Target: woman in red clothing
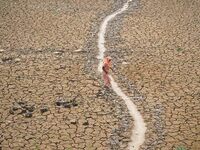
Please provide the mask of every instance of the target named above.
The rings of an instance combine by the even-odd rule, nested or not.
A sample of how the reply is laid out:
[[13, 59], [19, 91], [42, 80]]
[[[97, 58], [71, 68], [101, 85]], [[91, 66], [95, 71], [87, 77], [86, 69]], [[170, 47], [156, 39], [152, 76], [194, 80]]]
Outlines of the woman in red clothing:
[[107, 88], [109, 88], [111, 83], [110, 84], [109, 72], [110, 68], [112, 71], [111, 64], [112, 66], [111, 62], [112, 58], [108, 56], [108, 57], [105, 58], [104, 61], [102, 69], [103, 70], [103, 74], [104, 86]]

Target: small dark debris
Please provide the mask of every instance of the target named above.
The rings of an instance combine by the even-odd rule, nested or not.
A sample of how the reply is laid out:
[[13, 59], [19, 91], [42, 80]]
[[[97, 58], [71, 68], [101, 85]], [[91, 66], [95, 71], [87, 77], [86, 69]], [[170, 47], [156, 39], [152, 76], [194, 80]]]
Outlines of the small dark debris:
[[14, 112], [12, 108], [9, 110], [10, 115], [11, 114], [14, 115]]
[[42, 108], [40, 110], [41, 113], [47, 112], [49, 109], [47, 106], [42, 106]]
[[70, 123], [75, 125], [75, 124], [78, 122], [74, 119], [70, 121]]
[[33, 106], [26, 106], [26, 108], [29, 112], [33, 112], [35, 109], [36, 108], [32, 105]]
[[14, 111], [16, 111], [20, 109], [18, 106], [13, 106], [12, 109]]
[[62, 106], [63, 102], [61, 101], [57, 101], [56, 104], [56, 106]]
[[14, 59], [11, 57], [5, 57], [1, 59], [3, 60], [1, 61], [6, 62], [10, 62]]
[[65, 108], [71, 108], [71, 105], [68, 103], [64, 103], [63, 106]]
[[26, 109], [22, 109], [20, 110], [22, 111], [17, 114], [22, 114], [26, 113]]
[[31, 118], [32, 116], [32, 112], [27, 111], [24, 116], [27, 118]]
[[18, 105], [25, 105], [25, 102], [20, 101], [16, 103], [20, 104]]
[[104, 95], [103, 91], [99, 90], [96, 94], [96, 97], [102, 97]]
[[58, 99], [55, 103], [56, 106], [65, 108], [69, 108], [78, 106], [77, 101], [76, 103], [74, 99], [70, 101], [67, 101], [61, 98], [62, 99]]
[[60, 92], [57, 92], [56, 95], [62, 95], [64, 93]]
[[10, 110], [9, 113], [14, 115], [15, 114], [19, 115], [21, 114], [25, 116], [26, 117], [32, 117], [32, 113], [35, 109], [34, 105], [28, 105], [27, 102], [20, 101], [18, 102], [14, 102], [13, 105]]
[[75, 102], [72, 102], [72, 106], [76, 107], [77, 106], [79, 105]]
[[67, 108], [71, 108], [71, 105], [68, 103], [70, 102], [68, 102], [63, 99], [59, 99], [55, 102], [56, 104], [56, 106]]
[[85, 121], [83, 124], [84, 126], [89, 125], [88, 121]]

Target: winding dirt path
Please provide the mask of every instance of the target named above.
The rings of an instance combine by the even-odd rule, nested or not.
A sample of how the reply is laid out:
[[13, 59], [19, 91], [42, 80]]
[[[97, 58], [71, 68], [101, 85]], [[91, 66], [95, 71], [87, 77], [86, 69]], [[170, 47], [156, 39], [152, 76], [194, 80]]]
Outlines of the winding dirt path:
[[[129, 150], [138, 150], [140, 146], [141, 145], [142, 145], [145, 139], [145, 135], [146, 127], [142, 117], [137, 108], [128, 96], [126, 96], [118, 85], [114, 80], [112, 76], [110, 74], [111, 81], [111, 85], [116, 94], [122, 98], [125, 102], [125, 104], [126, 104], [130, 114], [133, 118], [135, 122], [134, 123], [134, 127], [132, 131], [131, 140], [128, 147]], [[100, 27], [100, 29], [98, 37], [98, 42], [99, 54], [97, 58], [99, 59], [98, 71], [101, 72], [102, 72], [102, 67], [103, 63], [104, 53], [106, 50], [105, 45], [104, 47], [105, 39], [106, 28], [110, 20], [111, 21], [116, 15], [120, 14], [126, 10], [127, 10], [128, 7], [130, 2], [132, 2], [132, 0], [128, 0], [123, 6], [122, 8], [107, 16], [103, 21]]]

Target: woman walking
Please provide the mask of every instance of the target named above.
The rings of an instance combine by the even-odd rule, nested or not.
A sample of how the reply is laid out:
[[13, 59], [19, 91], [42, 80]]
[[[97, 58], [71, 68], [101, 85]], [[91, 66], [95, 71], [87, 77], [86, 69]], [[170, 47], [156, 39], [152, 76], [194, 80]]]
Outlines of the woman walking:
[[107, 88], [109, 88], [111, 84], [109, 74], [109, 70], [111, 69], [112, 71], [112, 67], [110, 66], [112, 66], [111, 62], [112, 58], [108, 56], [106, 57], [105, 58], [103, 64], [102, 71], [103, 69], [103, 74], [104, 86]]

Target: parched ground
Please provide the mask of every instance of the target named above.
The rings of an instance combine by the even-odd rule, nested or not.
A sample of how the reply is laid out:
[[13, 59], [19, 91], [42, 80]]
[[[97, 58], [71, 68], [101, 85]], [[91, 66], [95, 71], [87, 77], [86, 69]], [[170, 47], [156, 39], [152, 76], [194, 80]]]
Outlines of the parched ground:
[[[93, 0], [71, 0], [67, 1], [59, 0], [38, 1], [24, 0], [10, 0], [6, 1], [0, 0], [0, 104], [0, 149], [6, 150], [25, 149], [44, 149], [55, 150], [60, 149], [87, 150], [106, 149], [124, 150], [129, 140], [130, 130], [133, 126], [133, 121], [127, 112], [127, 109], [122, 100], [111, 91], [103, 91], [101, 78], [96, 72], [97, 61], [96, 56], [98, 52], [97, 43], [98, 29], [103, 18], [122, 6], [123, 1]], [[110, 55], [114, 58], [115, 78], [123, 89], [133, 100], [144, 117], [147, 128], [145, 143], [140, 149], [151, 150], [159, 149], [164, 150], [174, 149], [179, 146], [183, 146], [188, 149], [195, 150], [200, 149], [200, 107], [199, 103], [200, 95], [200, 81], [199, 77], [200, 55], [199, 49], [200, 37], [199, 29], [200, 23], [200, 2], [196, 0], [179, 0], [149, 1], [143, 0], [139, 1], [135, 0], [131, 5], [129, 10], [113, 20], [108, 28], [106, 46]]]
[[105, 149], [124, 149], [128, 143], [132, 126], [132, 120], [127, 112], [127, 109], [118, 97], [111, 91], [104, 91], [102, 87], [101, 78], [95, 72], [96, 68], [87, 64], [88, 62], [88, 45], [92, 45], [88, 41], [96, 35], [98, 30], [100, 21], [109, 13], [119, 8], [122, 2], [118, 1], [104, 1], [78, 0], [64, 1], [60, 0], [36, 1], [25, 1], [21, 0], [17, 1], [12, 0], [6, 1], [0, 0], [0, 7], [0, 84], [0, 149], [7, 150], [28, 150], [32, 149], [53, 150], [71, 149], [75, 150], [84, 149], [88, 150]]
[[120, 54], [120, 59], [117, 60], [116, 70], [119, 70], [119, 74], [123, 74], [122, 78], [125, 78], [131, 82], [133, 82], [136, 87], [145, 98], [135, 102], [143, 116], [147, 126], [146, 139], [142, 149], [152, 150], [159, 149], [164, 150], [175, 149], [179, 146], [182, 146], [189, 150], [200, 150], [200, 107], [199, 103], [200, 97], [200, 32], [200, 1], [196, 0], [141, 0], [139, 5], [135, 11], [126, 13], [124, 19], [122, 19], [121, 28], [123, 29], [115, 29], [119, 33], [114, 36], [119, 38], [117, 40], [111, 36], [107, 35], [109, 41], [107, 45], [108, 49], [110, 49], [110, 55], [117, 59], [117, 57], [113, 54], [116, 50], [118, 57]]

